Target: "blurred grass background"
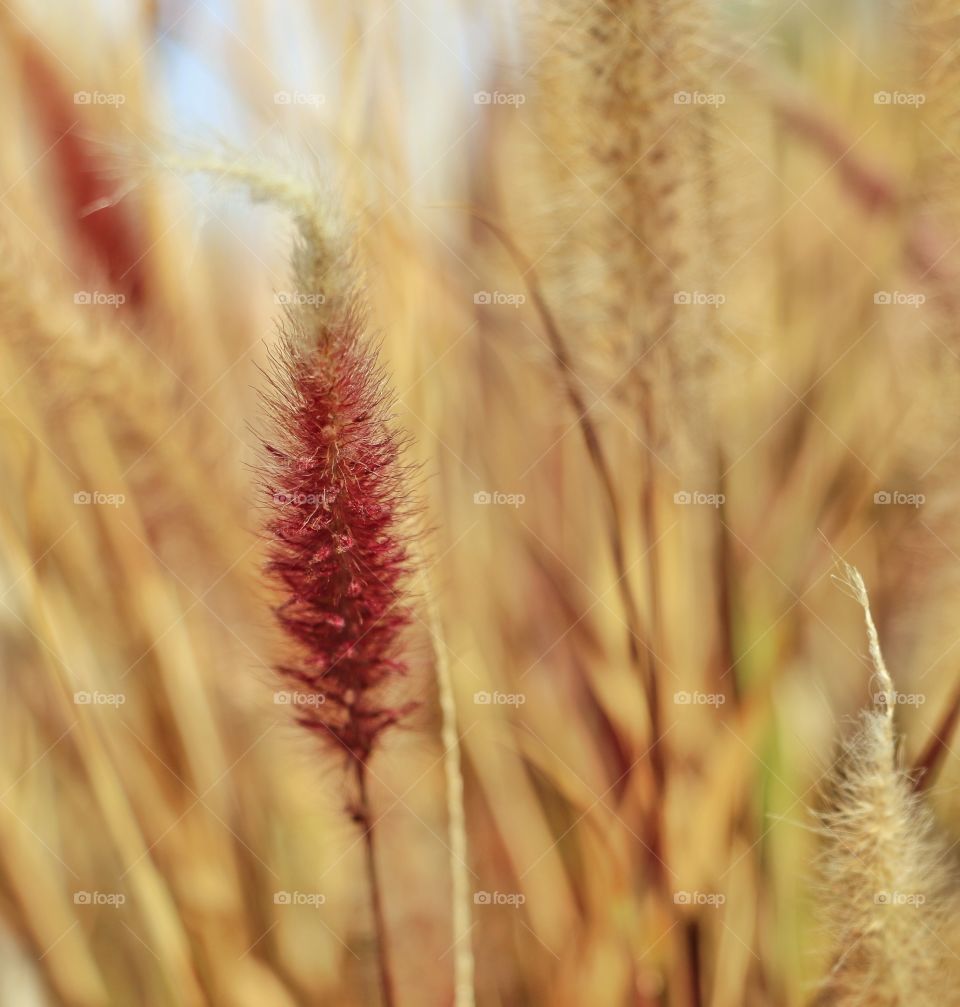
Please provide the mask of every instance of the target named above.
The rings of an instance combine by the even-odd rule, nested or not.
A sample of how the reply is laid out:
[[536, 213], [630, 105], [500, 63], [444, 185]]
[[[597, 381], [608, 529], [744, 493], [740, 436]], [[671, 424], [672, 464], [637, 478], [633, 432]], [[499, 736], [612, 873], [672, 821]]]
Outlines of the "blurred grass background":
[[[953, 36], [891, 4], [718, 4], [707, 45], [712, 106], [691, 108], [713, 157], [684, 176], [675, 224], [687, 256], [671, 291], [714, 296], [677, 307], [669, 360], [623, 337], [636, 321], [596, 313], [616, 261], [626, 291], [638, 283], [630, 244], [641, 241], [576, 167], [595, 97], [564, 74], [568, 26], [535, 5], [233, 0], [119, 5], [85, 0], [74, 5], [11, 2], [0, 8], [3, 129], [0, 381], [0, 669], [0, 1001], [11, 1006], [376, 1004], [362, 850], [342, 802], [343, 767], [316, 752], [275, 698], [270, 669], [282, 653], [259, 572], [258, 393], [287, 279], [290, 226], [277, 212], [249, 206], [222, 181], [182, 176], [174, 156], [217, 146], [242, 162], [273, 159], [332, 181], [355, 230], [403, 424], [412, 435], [432, 534], [426, 567], [458, 696], [474, 891], [524, 897], [472, 907], [480, 1005], [802, 1004], [827, 963], [827, 937], [818, 929], [811, 808], [844, 722], [870, 694], [859, 610], [829, 583], [835, 549], [864, 570], [897, 687], [919, 699], [899, 711], [908, 763], [930, 742], [957, 688], [957, 305]], [[451, 1003], [450, 889], [438, 720], [429, 694], [412, 726], [388, 742], [375, 764], [390, 943], [402, 1005]], [[571, 348], [577, 380], [617, 479], [628, 573], [659, 673], [669, 781], [659, 803], [672, 908], [664, 915], [648, 878], [648, 705], [629, 653], [616, 571], [605, 544], [604, 504], [528, 283], [541, 282]], [[956, 828], [957, 760], [948, 755], [931, 795], [940, 816]], [[526, 274], [471, 209], [500, 222], [533, 265]], [[692, 946], [699, 971], [694, 991], [673, 980]], [[429, 633], [421, 624], [417, 673], [431, 680]], [[885, 92], [924, 95], [922, 105], [877, 102]], [[687, 90], [683, 66], [671, 66], [668, 90]]]

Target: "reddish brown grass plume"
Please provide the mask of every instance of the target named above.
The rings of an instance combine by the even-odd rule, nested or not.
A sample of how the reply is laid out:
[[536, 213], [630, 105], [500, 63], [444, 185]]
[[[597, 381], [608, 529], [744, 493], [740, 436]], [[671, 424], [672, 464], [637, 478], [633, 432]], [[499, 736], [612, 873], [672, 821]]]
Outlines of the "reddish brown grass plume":
[[280, 354], [270, 403], [275, 435], [266, 446], [269, 459], [268, 488], [272, 512], [267, 527], [271, 542], [267, 570], [286, 596], [276, 610], [278, 621], [296, 645], [297, 658], [277, 668], [284, 678], [313, 695], [317, 701], [298, 706], [300, 722], [336, 743], [360, 763], [367, 762], [381, 733], [402, 718], [410, 704], [391, 705], [383, 689], [406, 670], [400, 639], [411, 618], [404, 588], [411, 568], [406, 524], [410, 511], [400, 455], [401, 442], [389, 419], [390, 394], [372, 349], [363, 345], [362, 319], [352, 311], [317, 344], [306, 348], [288, 336]]

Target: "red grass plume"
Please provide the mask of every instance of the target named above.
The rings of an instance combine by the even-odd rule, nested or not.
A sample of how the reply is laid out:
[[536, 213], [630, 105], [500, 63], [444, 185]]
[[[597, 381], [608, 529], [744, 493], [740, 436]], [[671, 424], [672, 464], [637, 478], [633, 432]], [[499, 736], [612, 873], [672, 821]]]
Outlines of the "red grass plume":
[[409, 568], [409, 511], [401, 453], [402, 439], [390, 418], [393, 399], [378, 360], [377, 348], [366, 338], [364, 314], [355, 307], [339, 312], [295, 308], [289, 311], [268, 402], [275, 433], [267, 445], [270, 543], [267, 571], [287, 596], [275, 611], [282, 627], [298, 646], [298, 657], [277, 670], [296, 687], [299, 722], [337, 742], [361, 764], [366, 762], [382, 732], [402, 718], [414, 704], [390, 704], [391, 683], [406, 670], [401, 657], [401, 638], [412, 617], [404, 594]]

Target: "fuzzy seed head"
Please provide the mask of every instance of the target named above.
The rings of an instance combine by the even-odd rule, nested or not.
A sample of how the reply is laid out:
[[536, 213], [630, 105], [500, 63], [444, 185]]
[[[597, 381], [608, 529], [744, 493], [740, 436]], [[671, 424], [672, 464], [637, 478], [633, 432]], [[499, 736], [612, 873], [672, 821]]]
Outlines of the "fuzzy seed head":
[[366, 761], [383, 729], [397, 722], [410, 707], [392, 705], [383, 698], [389, 684], [406, 670], [400, 655], [400, 639], [411, 618], [404, 591], [409, 562], [405, 523], [407, 511], [399, 437], [389, 423], [390, 398], [372, 348], [365, 342], [361, 318], [348, 315], [329, 339], [306, 347], [303, 339], [286, 338], [270, 403], [276, 436], [267, 447], [269, 462], [268, 488], [271, 502], [269, 572], [286, 597], [276, 610], [279, 623], [296, 645], [299, 659], [278, 671], [314, 699], [299, 705], [299, 721], [338, 743], [357, 760]]

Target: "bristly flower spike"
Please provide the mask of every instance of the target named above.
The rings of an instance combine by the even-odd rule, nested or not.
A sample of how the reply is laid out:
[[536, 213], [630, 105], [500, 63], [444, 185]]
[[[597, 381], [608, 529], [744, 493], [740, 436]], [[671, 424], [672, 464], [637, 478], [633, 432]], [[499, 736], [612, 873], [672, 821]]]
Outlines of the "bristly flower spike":
[[362, 317], [355, 309], [340, 317], [319, 341], [305, 342], [298, 317], [289, 311], [281, 353], [270, 404], [275, 434], [266, 446], [271, 514], [267, 527], [270, 538], [268, 572], [281, 585], [285, 598], [275, 611], [282, 628], [299, 645], [296, 659], [277, 670], [306, 696], [297, 704], [299, 721], [336, 741], [359, 762], [367, 762], [381, 733], [408, 713], [410, 705], [394, 706], [384, 700], [384, 686], [407, 670], [401, 654], [401, 638], [412, 617], [404, 594], [410, 569], [408, 497], [405, 492], [400, 436], [390, 422], [391, 397], [373, 347], [366, 341]]

